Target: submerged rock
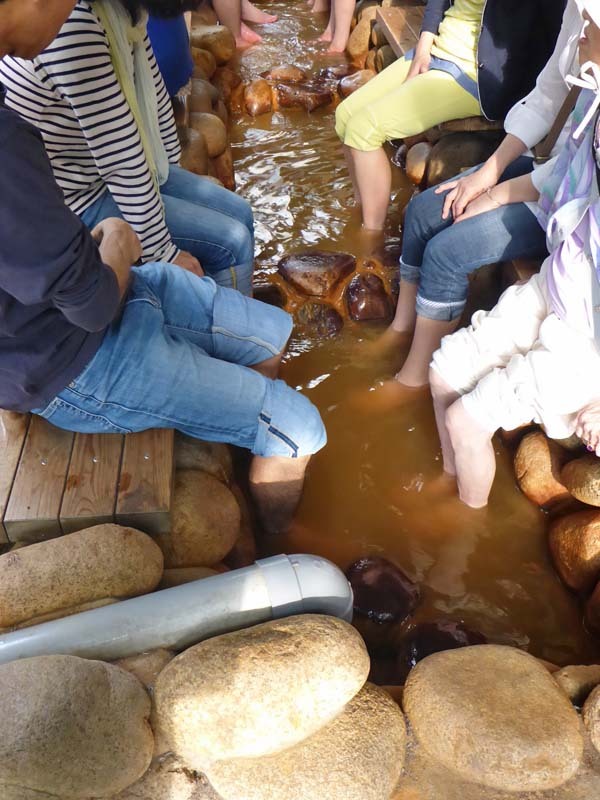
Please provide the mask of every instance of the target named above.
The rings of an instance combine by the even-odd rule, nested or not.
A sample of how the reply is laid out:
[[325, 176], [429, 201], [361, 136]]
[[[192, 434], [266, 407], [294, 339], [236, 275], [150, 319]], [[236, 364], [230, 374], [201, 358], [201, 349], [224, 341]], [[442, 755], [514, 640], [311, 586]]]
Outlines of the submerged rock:
[[272, 97], [271, 86], [266, 80], [261, 78], [253, 81], [244, 89], [244, 102], [247, 112], [252, 116], [258, 116], [265, 113], [269, 113], [272, 109]]
[[449, 620], [442, 620], [429, 623], [420, 623], [403, 637], [398, 648], [395, 666], [394, 684], [403, 685], [411, 670], [421, 661], [434, 653], [475, 645], [487, 644], [487, 639], [483, 634], [469, 629], [462, 623]]
[[353, 73], [341, 79], [338, 85], [338, 89], [342, 97], [345, 98], [352, 94], [363, 86], [376, 76], [376, 71], [369, 69], [364, 69]]
[[335, 80], [339, 80], [348, 76], [356, 72], [356, 67], [347, 63], [345, 64], [326, 67], [320, 70], [317, 76], [318, 79]]
[[346, 277], [352, 273], [355, 267], [355, 260], [353, 255], [315, 250], [310, 252], [291, 255], [286, 257], [279, 262], [278, 271], [289, 283], [305, 295], [320, 297], [327, 297], [334, 288]]
[[254, 298], [268, 304], [281, 308], [286, 307], [287, 299], [281, 288], [274, 283], [270, 283], [268, 284], [254, 287], [254, 290], [253, 294]]
[[289, 64], [283, 64], [261, 73], [261, 77], [274, 82], [299, 83], [306, 81], [308, 77], [307, 73], [299, 67]]
[[391, 318], [393, 311], [392, 302], [387, 294], [382, 279], [373, 274], [364, 273], [355, 276], [349, 284], [346, 291], [346, 299], [348, 311], [351, 318], [356, 321], [386, 321]]
[[532, 656], [516, 649], [493, 644], [436, 653], [421, 662], [412, 670], [405, 687], [402, 703], [419, 742], [429, 754], [466, 779], [500, 790], [518, 792], [549, 790], [562, 785], [578, 771], [582, 761], [584, 743], [577, 713], [548, 671]]
[[600, 511], [590, 510], [570, 514], [553, 521], [550, 527], [549, 544], [555, 566], [562, 580], [571, 588], [577, 591], [588, 591], [594, 587], [600, 576]]
[[301, 307], [296, 315], [298, 324], [309, 328], [311, 332], [321, 337], [329, 337], [337, 335], [343, 327], [343, 320], [340, 314], [332, 307], [324, 303], [312, 302], [308, 302]]
[[542, 431], [535, 431], [526, 435], [521, 441], [516, 452], [514, 464], [516, 477], [519, 487], [528, 499], [540, 506], [551, 506], [569, 497], [569, 491], [561, 481], [561, 471], [570, 454], [554, 441], [548, 439]]
[[563, 469], [561, 475], [561, 479], [567, 488], [576, 499], [593, 506], [600, 507], [600, 459], [594, 455], [587, 455], [569, 462]]
[[365, 617], [378, 624], [400, 623], [406, 620], [415, 610], [420, 599], [420, 589], [401, 569], [385, 558], [374, 556], [360, 559], [352, 564], [345, 572], [354, 592], [354, 611], [357, 616]]
[[277, 96], [279, 106], [283, 108], [305, 108], [309, 113], [320, 107], [330, 104], [333, 100], [333, 93], [329, 87], [312, 82], [288, 84], [280, 83], [276, 85], [275, 89]]

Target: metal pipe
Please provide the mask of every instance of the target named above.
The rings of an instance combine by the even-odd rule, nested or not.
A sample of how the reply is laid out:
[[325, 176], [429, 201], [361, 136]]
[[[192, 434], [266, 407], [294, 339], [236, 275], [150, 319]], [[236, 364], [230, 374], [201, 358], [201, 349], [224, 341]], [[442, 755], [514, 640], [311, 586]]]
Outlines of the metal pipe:
[[310, 555], [280, 555], [258, 561], [251, 566], [44, 623], [0, 636], [0, 664], [37, 655], [64, 654], [110, 661], [160, 648], [181, 650], [207, 638], [283, 617], [305, 613], [327, 614], [352, 621], [353, 592], [342, 571], [326, 559]]

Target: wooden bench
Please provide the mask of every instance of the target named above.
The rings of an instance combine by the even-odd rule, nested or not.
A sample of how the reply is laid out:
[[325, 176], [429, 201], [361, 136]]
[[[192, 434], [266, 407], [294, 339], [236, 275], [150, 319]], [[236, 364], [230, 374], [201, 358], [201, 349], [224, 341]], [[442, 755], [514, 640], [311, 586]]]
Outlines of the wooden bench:
[[0, 411], [0, 543], [35, 542], [101, 523], [115, 522], [138, 528], [152, 534], [169, 531], [173, 483], [173, 459], [174, 437], [172, 430], [153, 430], [128, 435], [108, 434], [88, 435], [71, 433], [58, 429], [39, 417]]
[[424, 8], [419, 6], [405, 6], [401, 7], [381, 7], [376, 10], [376, 21], [380, 26], [389, 44], [397, 57], [400, 58], [415, 47], [418, 41], [424, 13]]

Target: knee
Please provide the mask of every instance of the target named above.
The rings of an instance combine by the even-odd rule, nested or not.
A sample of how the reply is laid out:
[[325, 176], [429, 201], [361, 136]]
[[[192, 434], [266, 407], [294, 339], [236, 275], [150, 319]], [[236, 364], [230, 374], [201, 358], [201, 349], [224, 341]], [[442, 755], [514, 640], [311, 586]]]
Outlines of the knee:
[[227, 238], [224, 244], [230, 250], [234, 264], [243, 264], [252, 263], [254, 259], [254, 240], [253, 235], [245, 223], [237, 220], [231, 220], [227, 228]]
[[446, 427], [451, 441], [454, 448], [461, 447], [467, 447], [471, 448], [490, 440], [492, 435], [489, 431], [482, 427], [468, 412], [461, 397], [446, 409], [445, 420]]
[[325, 427], [318, 410], [310, 400], [280, 380], [271, 383], [274, 391], [274, 396], [272, 402], [271, 422], [268, 431], [271, 444], [269, 455], [283, 455], [293, 458], [298, 458], [311, 455], [317, 452], [325, 446], [327, 439]]

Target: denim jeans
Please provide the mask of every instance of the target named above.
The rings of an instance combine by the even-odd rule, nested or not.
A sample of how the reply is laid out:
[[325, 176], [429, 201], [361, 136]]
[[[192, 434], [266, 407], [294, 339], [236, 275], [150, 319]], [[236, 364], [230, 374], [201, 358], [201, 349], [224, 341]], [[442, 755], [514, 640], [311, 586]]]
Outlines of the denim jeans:
[[[512, 203], [455, 224], [451, 215], [445, 221], [441, 217], [445, 194], [436, 194], [433, 187], [411, 199], [408, 206], [405, 220], [400, 270], [402, 281], [419, 284], [416, 303], [417, 315], [431, 319], [448, 321], [458, 318], [465, 307], [468, 290], [468, 275], [484, 265], [516, 258], [544, 258], [547, 254], [545, 232], [526, 203]], [[532, 159], [521, 156], [501, 176], [501, 181], [529, 173], [532, 168]]]
[[[164, 206], [166, 224], [177, 247], [190, 253], [199, 260], [206, 274], [213, 278], [219, 285], [238, 289], [244, 294], [251, 295], [254, 257], [254, 223], [251, 207], [243, 198], [207, 179], [171, 164], [168, 180], [161, 187], [161, 194]], [[80, 215], [87, 227], [91, 228], [107, 217], [124, 217], [109, 190], [105, 193]]]
[[133, 269], [133, 281], [120, 319], [110, 326], [98, 351], [80, 375], [44, 408], [34, 410], [59, 428], [86, 433], [126, 433], [153, 428], [174, 428], [199, 439], [225, 442], [247, 448], [257, 455], [295, 457], [311, 454], [323, 447], [327, 437], [318, 411], [308, 399], [279, 380], [269, 380], [251, 367], [273, 357], [283, 351], [292, 329], [291, 317], [282, 310], [221, 287], [208, 277], [201, 278], [170, 264], [152, 263]]

